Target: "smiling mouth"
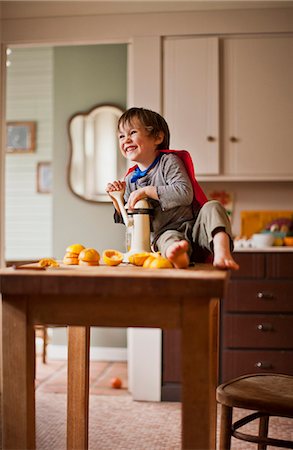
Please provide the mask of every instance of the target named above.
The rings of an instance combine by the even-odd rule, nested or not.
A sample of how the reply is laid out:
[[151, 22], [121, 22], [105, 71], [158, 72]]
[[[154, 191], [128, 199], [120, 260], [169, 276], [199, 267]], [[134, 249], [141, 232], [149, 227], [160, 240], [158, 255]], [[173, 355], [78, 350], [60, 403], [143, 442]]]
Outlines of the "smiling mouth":
[[135, 146], [131, 146], [127, 147], [125, 151], [127, 152], [125, 153], [130, 153], [135, 150], [136, 150], [137, 147]]

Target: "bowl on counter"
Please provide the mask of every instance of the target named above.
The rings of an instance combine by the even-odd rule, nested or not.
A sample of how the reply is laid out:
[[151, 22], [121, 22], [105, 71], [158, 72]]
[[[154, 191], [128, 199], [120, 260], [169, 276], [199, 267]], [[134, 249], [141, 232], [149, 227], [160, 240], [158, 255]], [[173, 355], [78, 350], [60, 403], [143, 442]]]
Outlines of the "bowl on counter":
[[275, 239], [275, 237], [273, 233], [257, 233], [253, 234], [251, 239], [253, 247], [260, 248], [270, 247], [273, 246]]

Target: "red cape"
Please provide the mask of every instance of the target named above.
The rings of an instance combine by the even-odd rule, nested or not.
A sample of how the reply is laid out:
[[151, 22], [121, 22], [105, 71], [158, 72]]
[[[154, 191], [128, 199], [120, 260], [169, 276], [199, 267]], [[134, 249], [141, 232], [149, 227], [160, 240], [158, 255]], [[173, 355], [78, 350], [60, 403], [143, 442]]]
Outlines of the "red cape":
[[[189, 177], [193, 187], [194, 194], [194, 198], [193, 203], [195, 210], [204, 205], [208, 201], [206, 196], [197, 181], [195, 177], [193, 162], [191, 157], [188, 151], [184, 150], [172, 150], [166, 149], [168, 150], [160, 150], [161, 153], [173, 153], [177, 155], [183, 162], [187, 171]], [[137, 164], [128, 170], [125, 176], [134, 171], [137, 166]]]

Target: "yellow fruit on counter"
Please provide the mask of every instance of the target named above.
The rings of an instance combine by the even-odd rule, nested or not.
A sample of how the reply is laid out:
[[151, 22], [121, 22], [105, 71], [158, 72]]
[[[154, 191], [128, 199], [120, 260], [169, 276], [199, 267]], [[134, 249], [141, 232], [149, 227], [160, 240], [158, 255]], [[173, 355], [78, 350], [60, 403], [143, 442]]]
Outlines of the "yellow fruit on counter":
[[122, 262], [123, 258], [123, 254], [120, 252], [116, 250], [112, 249], [108, 249], [103, 251], [103, 259], [106, 264], [110, 266], [116, 266], [120, 264]]
[[98, 266], [99, 264], [100, 259], [100, 255], [98, 251], [96, 249], [92, 248], [84, 248], [80, 253], [78, 257], [78, 261], [79, 265], [94, 266]]
[[152, 254], [149, 252], [142, 252], [140, 253], [135, 253], [129, 256], [128, 259], [131, 264], [138, 266], [142, 266], [147, 258]]
[[157, 253], [153, 252], [151, 253], [150, 253], [148, 258], [144, 261], [143, 266], [143, 268], [149, 268], [149, 267], [151, 263], [154, 259], [159, 257], [160, 255], [160, 254], [158, 251]]
[[71, 244], [73, 245], [70, 245], [66, 248], [66, 252], [63, 259], [63, 263], [69, 265], [77, 265], [79, 264], [79, 260], [78, 259], [80, 254], [85, 248], [83, 245], [79, 244]]
[[165, 268], [173, 268], [173, 266], [171, 262], [168, 259], [161, 256], [154, 258], [150, 263], [149, 268], [156, 268], [160, 269]]
[[44, 267], [59, 267], [59, 264], [55, 259], [51, 258], [41, 258], [43, 259], [39, 260], [39, 266]]
[[151, 253], [150, 255], [145, 261], [143, 265], [143, 268], [172, 268], [173, 266], [171, 262], [166, 258], [162, 257], [160, 253], [158, 252], [156, 253]]
[[79, 255], [81, 251], [85, 248], [82, 244], [71, 244], [73, 245], [69, 245], [66, 249], [66, 252], [73, 253], [74, 253], [78, 255]]
[[284, 245], [287, 246], [293, 246], [293, 236], [288, 236], [284, 237]]

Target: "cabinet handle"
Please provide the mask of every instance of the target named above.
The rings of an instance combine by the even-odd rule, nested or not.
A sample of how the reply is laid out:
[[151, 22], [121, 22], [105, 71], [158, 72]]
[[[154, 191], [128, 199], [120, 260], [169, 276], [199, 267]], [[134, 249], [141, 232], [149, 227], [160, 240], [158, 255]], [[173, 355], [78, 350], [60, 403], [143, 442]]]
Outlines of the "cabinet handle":
[[233, 136], [230, 137], [230, 142], [235, 143], [237, 143], [239, 140], [237, 137]]
[[260, 361], [256, 362], [254, 366], [257, 368], [262, 369], [272, 369], [273, 367], [273, 365], [269, 362], [265, 362]]
[[268, 323], [263, 323], [265, 324], [258, 324], [256, 328], [257, 328], [257, 330], [266, 332], [268, 331], [272, 331], [273, 329], [273, 328], [272, 324]]
[[208, 136], [207, 139], [208, 142], [215, 142], [216, 140], [216, 138], [212, 136]]
[[274, 297], [274, 295], [272, 293], [268, 292], [258, 292], [256, 295], [257, 298], [260, 299], [273, 299]]

